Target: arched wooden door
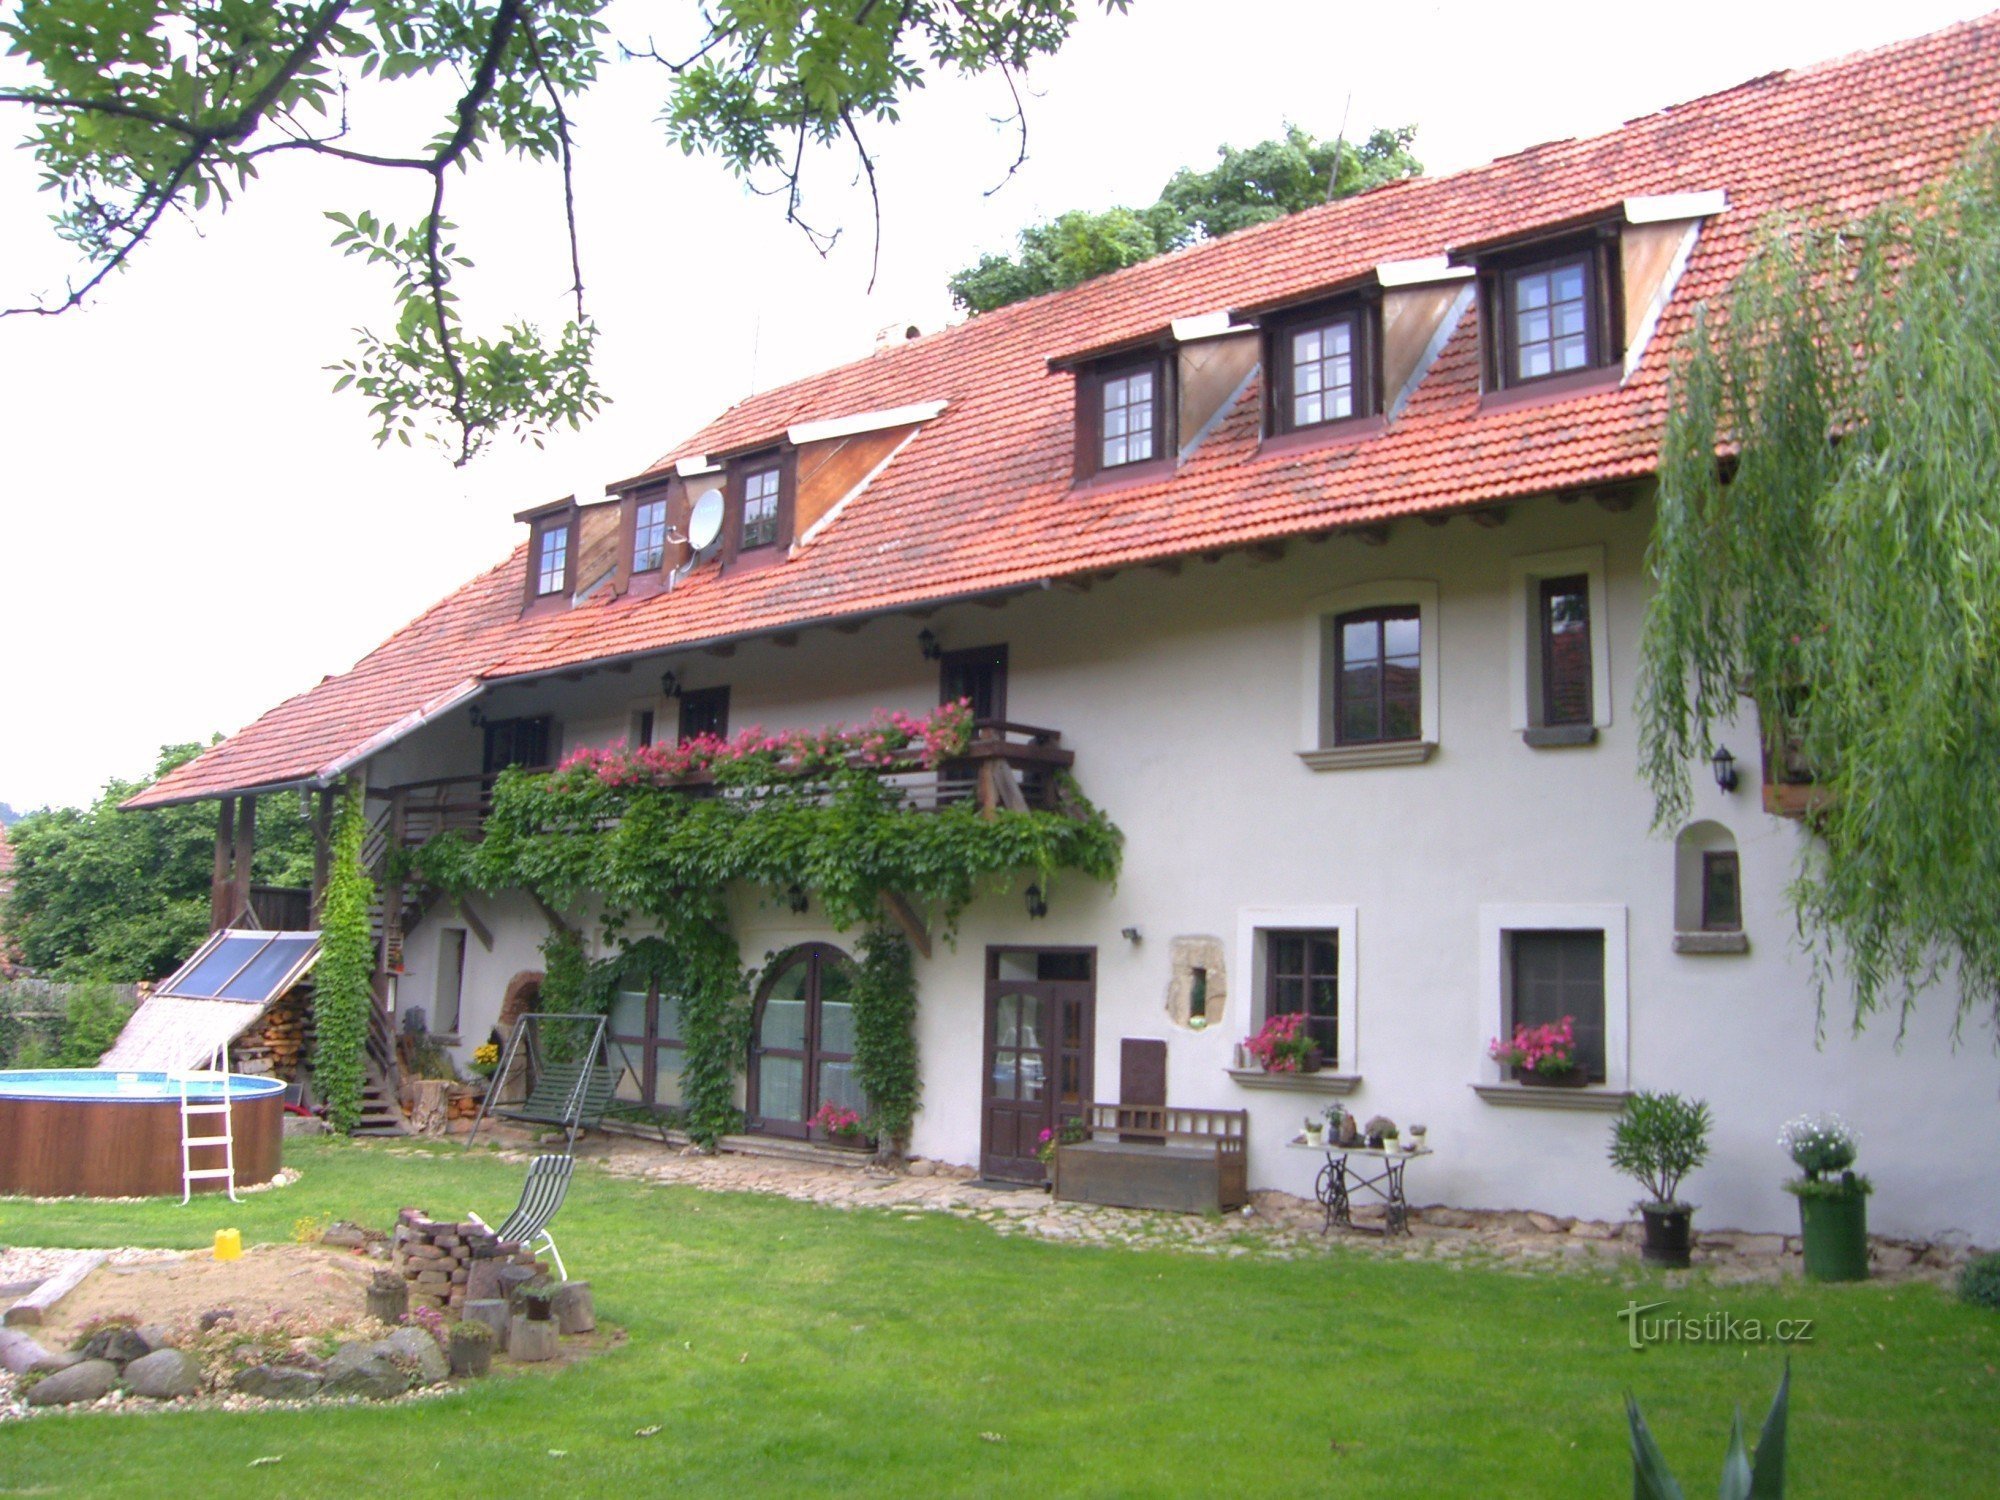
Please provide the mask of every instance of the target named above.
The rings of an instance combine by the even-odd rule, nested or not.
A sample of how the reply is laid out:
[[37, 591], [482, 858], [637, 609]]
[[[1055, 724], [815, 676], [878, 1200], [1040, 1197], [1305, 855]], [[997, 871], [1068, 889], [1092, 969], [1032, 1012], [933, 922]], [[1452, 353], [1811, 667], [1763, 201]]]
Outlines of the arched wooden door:
[[802, 1138], [810, 1134], [809, 1121], [824, 1103], [865, 1113], [865, 1101], [854, 1072], [853, 961], [830, 944], [812, 943], [790, 950], [774, 961], [756, 997], [747, 1092], [747, 1112], [752, 1130]]

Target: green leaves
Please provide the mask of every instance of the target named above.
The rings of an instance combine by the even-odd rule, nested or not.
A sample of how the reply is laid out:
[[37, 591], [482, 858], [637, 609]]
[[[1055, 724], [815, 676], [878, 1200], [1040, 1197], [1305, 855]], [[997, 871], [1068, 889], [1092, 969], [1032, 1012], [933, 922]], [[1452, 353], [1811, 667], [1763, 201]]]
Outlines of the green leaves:
[[331, 832], [328, 876], [320, 914], [321, 956], [313, 974], [314, 1041], [313, 1080], [316, 1094], [327, 1104], [329, 1120], [337, 1131], [351, 1131], [360, 1120], [365, 1073], [364, 1059], [375, 957], [370, 915], [375, 885], [361, 858], [366, 822], [361, 787], [350, 784], [337, 800]]
[[1954, 809], [2000, 806], [2000, 589], [2000, 426], [2000, 340], [2000, 150], [1986, 143], [1952, 179], [1914, 203], [1889, 203], [1859, 224], [1773, 223], [1723, 309], [1698, 319], [1678, 368], [1663, 448], [1660, 504], [1649, 562], [1658, 584], [1644, 624], [1639, 709], [1658, 826], [1672, 829], [1689, 815], [1689, 773], [1747, 704], [1754, 706], [1768, 763], [1807, 768], [1821, 800], [1790, 891], [1825, 1001], [1835, 983], [1851, 985], [1854, 1024], [1893, 1004], [1906, 1016], [1918, 993], [1938, 981], [1958, 985], [1959, 1019], [1981, 1008], [2000, 1015], [2000, 838], [1987, 818], [1954, 815]]
[[[1786, 1431], [1789, 1396], [1789, 1360], [1761, 1431], [1754, 1459], [1745, 1453], [1740, 1408], [1735, 1411], [1719, 1489], [1720, 1500], [1783, 1500], [1786, 1453]], [[1635, 1401], [1628, 1392], [1626, 1400], [1634, 1464], [1634, 1500], [1684, 1500], [1684, 1492], [1671, 1473]]]

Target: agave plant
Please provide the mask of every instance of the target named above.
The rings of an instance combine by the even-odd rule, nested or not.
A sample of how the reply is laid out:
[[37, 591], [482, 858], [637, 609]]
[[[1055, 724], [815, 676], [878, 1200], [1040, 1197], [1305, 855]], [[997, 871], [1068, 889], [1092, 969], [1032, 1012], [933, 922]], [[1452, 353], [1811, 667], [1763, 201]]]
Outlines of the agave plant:
[[[1789, 1361], [1762, 1427], [1754, 1454], [1745, 1451], [1741, 1407], [1735, 1411], [1719, 1492], [1719, 1500], [1783, 1500], [1789, 1381]], [[1634, 1466], [1634, 1500], [1685, 1500], [1683, 1490], [1670, 1472], [1631, 1394], [1627, 1398]]]

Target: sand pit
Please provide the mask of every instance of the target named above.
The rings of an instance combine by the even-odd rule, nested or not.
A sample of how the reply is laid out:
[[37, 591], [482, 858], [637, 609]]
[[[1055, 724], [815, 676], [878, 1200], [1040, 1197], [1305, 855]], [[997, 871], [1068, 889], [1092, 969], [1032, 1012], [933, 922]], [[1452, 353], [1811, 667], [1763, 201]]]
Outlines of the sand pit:
[[118, 1256], [95, 1270], [53, 1309], [35, 1335], [48, 1349], [67, 1348], [92, 1320], [111, 1318], [176, 1327], [195, 1325], [204, 1313], [227, 1307], [240, 1325], [301, 1320], [317, 1325], [359, 1321], [364, 1313], [367, 1284], [380, 1263], [355, 1254], [299, 1244], [253, 1246], [235, 1261], [217, 1261], [208, 1249], [185, 1254], [161, 1253], [141, 1259]]

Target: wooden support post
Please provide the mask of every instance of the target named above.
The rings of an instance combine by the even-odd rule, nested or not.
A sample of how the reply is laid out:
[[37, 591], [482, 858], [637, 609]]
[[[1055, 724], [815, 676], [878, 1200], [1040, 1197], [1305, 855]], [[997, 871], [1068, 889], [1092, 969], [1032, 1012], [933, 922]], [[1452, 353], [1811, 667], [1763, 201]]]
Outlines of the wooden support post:
[[995, 762], [989, 758], [978, 762], [977, 779], [977, 800], [982, 818], [991, 819], [996, 815], [997, 795], [994, 776]]
[[490, 930], [470, 903], [469, 897], [460, 896], [457, 902], [458, 910], [468, 929], [481, 944], [484, 949], [490, 952], [493, 946], [493, 938]]
[[[399, 880], [385, 879], [378, 896], [381, 912], [381, 941], [378, 953], [378, 974], [384, 976], [400, 973], [402, 968], [403, 889]], [[406, 792], [400, 787], [392, 791], [384, 857], [385, 867], [393, 867], [404, 844], [407, 820]]]
[[880, 903], [885, 912], [896, 922], [917, 952], [926, 959], [931, 957], [932, 950], [930, 937], [927, 928], [907, 899], [898, 893], [885, 891], [880, 894]]
[[1003, 761], [994, 761], [986, 763], [991, 768], [995, 788], [1000, 806], [1012, 812], [1025, 812], [1029, 810], [1027, 802], [1011, 765]]
[[231, 795], [220, 798], [211, 887], [210, 932], [220, 931], [229, 924], [231, 914], [227, 909], [232, 882], [232, 866], [234, 843], [235, 799]]
[[252, 875], [256, 799], [248, 794], [240, 798], [236, 824], [229, 920], [231, 924], [241, 920], [251, 904], [250, 890]]
[[310, 905], [311, 919], [316, 926], [320, 918], [331, 868], [331, 831], [336, 795], [335, 789], [327, 788], [317, 792], [312, 816], [313, 866]]

